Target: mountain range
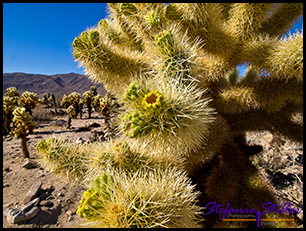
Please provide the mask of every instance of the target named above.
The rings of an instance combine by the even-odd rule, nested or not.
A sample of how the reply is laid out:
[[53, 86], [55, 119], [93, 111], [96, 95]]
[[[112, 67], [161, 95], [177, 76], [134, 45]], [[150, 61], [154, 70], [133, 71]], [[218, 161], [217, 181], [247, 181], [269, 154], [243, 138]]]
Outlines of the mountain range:
[[8, 87], [16, 87], [20, 95], [26, 91], [33, 92], [37, 93], [38, 97], [42, 98], [44, 93], [48, 94], [48, 93], [52, 94], [53, 93], [56, 97], [61, 96], [64, 94], [68, 95], [72, 92], [76, 91], [82, 95], [85, 91], [89, 91], [91, 86], [96, 86], [98, 92], [101, 96], [105, 96], [105, 89], [103, 84], [98, 84], [94, 82], [84, 75], [74, 73], [64, 74], [47, 75], [37, 74], [28, 74], [20, 72], [16, 72], [14, 73], [3, 73], [3, 96]]

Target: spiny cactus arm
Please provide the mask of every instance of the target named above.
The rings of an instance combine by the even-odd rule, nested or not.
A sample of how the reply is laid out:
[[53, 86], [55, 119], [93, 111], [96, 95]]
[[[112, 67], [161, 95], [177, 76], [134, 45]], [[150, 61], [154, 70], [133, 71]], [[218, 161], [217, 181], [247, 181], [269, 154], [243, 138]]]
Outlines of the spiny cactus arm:
[[85, 192], [80, 202], [77, 213], [90, 221], [89, 225], [96, 227], [146, 228], [153, 227], [198, 227], [200, 221], [197, 215], [199, 211], [200, 207], [196, 205], [198, 193], [184, 172], [171, 168], [164, 170], [158, 168], [151, 171], [139, 171], [135, 174], [126, 174], [126, 172], [109, 170], [101, 172], [94, 181], [90, 184], [90, 188]]
[[76, 184], [80, 183], [84, 180], [85, 174], [88, 170], [88, 165], [89, 161], [88, 156], [86, 152], [86, 148], [83, 144], [75, 145], [71, 144], [73, 143], [66, 142], [61, 139], [58, 139], [54, 137], [44, 140], [42, 140], [37, 144], [36, 149], [38, 152], [42, 164], [48, 168], [54, 173], [68, 181], [72, 184]]
[[218, 3], [219, 7], [220, 7], [221, 13], [223, 17], [223, 20], [226, 21], [228, 20], [229, 16], [230, 9], [232, 8], [233, 4], [234, 3]]
[[290, 79], [295, 79], [300, 82], [303, 82], [303, 33], [298, 32], [294, 34], [289, 34], [288, 38], [286, 38], [279, 40], [275, 47], [272, 51], [270, 56], [263, 62], [263, 66], [272, 73], [271, 77], [273, 78], [289, 80]]
[[[74, 56], [81, 66], [85, 66], [86, 72], [90, 77], [90, 78], [103, 83], [108, 90], [112, 90], [115, 92], [117, 92], [126, 86], [130, 81], [131, 76], [139, 74], [143, 70], [149, 68], [146, 57], [138, 52], [129, 50], [126, 46], [124, 49], [120, 46], [111, 43], [103, 34], [99, 35], [99, 43], [95, 46], [89, 47], [87, 48], [77, 44], [83, 44], [84, 42], [78, 37], [75, 38], [73, 45], [75, 49]], [[99, 33], [96, 31], [88, 31], [89, 36], [86, 38], [89, 39], [91, 33]]]
[[295, 122], [290, 119], [283, 118], [279, 117], [278, 117], [274, 119], [276, 120], [271, 121], [272, 127], [270, 131], [274, 133], [279, 133], [288, 139], [297, 142], [301, 144], [303, 144], [303, 125], [300, 124]]
[[222, 89], [214, 99], [212, 102], [217, 111], [221, 113], [235, 114], [252, 110], [258, 110], [262, 109], [268, 112], [275, 112], [281, 110], [288, 103], [302, 107], [303, 103], [303, 84], [298, 82], [295, 80], [270, 80], [270, 77], [263, 77], [263, 78], [255, 82], [242, 85], [238, 86], [234, 86], [227, 89]]
[[258, 31], [258, 33], [263, 34], [267, 34], [271, 36], [277, 36], [277, 37], [281, 36], [286, 33], [296, 19], [297, 20], [303, 13], [303, 3], [279, 3], [274, 7], [276, 8], [270, 16], [264, 21], [262, 23]]
[[266, 12], [271, 8], [272, 4], [270, 3], [235, 3], [229, 13], [230, 13], [229, 20], [227, 25], [228, 29], [232, 35], [236, 36], [240, 41], [244, 41], [249, 39], [250, 37], [254, 36], [259, 27], [261, 22], [266, 16]]
[[231, 114], [224, 114], [221, 116], [225, 117], [228, 123], [233, 131], [259, 131], [266, 130], [279, 133], [292, 140], [303, 144], [303, 125], [300, 123], [293, 120], [293, 114], [296, 112], [301, 112], [302, 110], [301, 106], [295, 106], [288, 104], [281, 110], [274, 113], [268, 113], [263, 110], [252, 110], [248, 112], [244, 113], [229, 115]]
[[272, 74], [270, 78], [282, 78], [287, 79], [294, 78], [299, 81], [303, 81], [303, 33], [298, 32], [280, 40], [276, 40], [276, 38], [271, 38], [266, 36], [262, 37], [262, 36], [255, 37], [244, 43], [241, 55], [241, 59], [255, 65], [259, 68], [263, 68]]
[[225, 27], [223, 26], [222, 15], [221, 10], [218, 4], [212, 3], [181, 3], [177, 5], [179, 11], [183, 12], [180, 23], [182, 24], [182, 34], [187, 33], [190, 39], [189, 43], [193, 43], [200, 39], [200, 44], [199, 44], [204, 51], [219, 55], [224, 58], [228, 58], [231, 54], [235, 46], [236, 42], [234, 37], [230, 34], [225, 31]]
[[[131, 25], [127, 22], [125, 17], [124, 16], [124, 12], [121, 8], [122, 3], [108, 3], [109, 17], [112, 22], [114, 22], [119, 33], [122, 37], [127, 38], [127, 39], [133, 48], [141, 52], [144, 49], [143, 44], [141, 40], [137, 40], [136, 37], [135, 30], [134, 32], [132, 28], [131, 30]], [[132, 3], [127, 3], [130, 4]]]
[[168, 22], [165, 18], [165, 14], [164, 10], [167, 4], [164, 3], [122, 3], [118, 5], [120, 9], [119, 11], [121, 19], [124, 18], [124, 22], [128, 25], [129, 30], [133, 35], [136, 42], [142, 44], [143, 50], [147, 49], [147, 47], [154, 38], [158, 32], [163, 30]]
[[73, 117], [73, 116], [76, 112], [74, 107], [75, 106], [71, 105], [67, 108], [67, 112], [69, 113], [69, 117]]

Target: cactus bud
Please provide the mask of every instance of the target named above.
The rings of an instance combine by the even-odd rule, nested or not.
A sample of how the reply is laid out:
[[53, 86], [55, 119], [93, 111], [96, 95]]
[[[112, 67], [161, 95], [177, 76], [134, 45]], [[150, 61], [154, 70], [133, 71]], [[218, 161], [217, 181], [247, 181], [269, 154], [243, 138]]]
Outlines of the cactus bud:
[[76, 37], [73, 42], [72, 45], [75, 49], [84, 49], [84, 45], [83, 47], [82, 42], [80, 38], [81, 37]]
[[91, 42], [94, 47], [98, 45], [99, 39], [99, 32], [97, 31], [92, 31], [90, 34], [90, 38]]
[[156, 35], [155, 40], [157, 45], [160, 49], [160, 50], [163, 54], [167, 54], [172, 53], [174, 49], [173, 50], [174, 43], [173, 36], [169, 30], [164, 30], [166, 31], [160, 32], [160, 33]]
[[120, 11], [118, 11], [126, 16], [130, 16], [136, 13], [137, 13], [137, 9], [134, 5], [133, 3], [121, 3], [120, 7]]
[[154, 11], [149, 11], [145, 17], [146, 22], [150, 25], [156, 25], [159, 21], [160, 23], [160, 16], [153, 10]]

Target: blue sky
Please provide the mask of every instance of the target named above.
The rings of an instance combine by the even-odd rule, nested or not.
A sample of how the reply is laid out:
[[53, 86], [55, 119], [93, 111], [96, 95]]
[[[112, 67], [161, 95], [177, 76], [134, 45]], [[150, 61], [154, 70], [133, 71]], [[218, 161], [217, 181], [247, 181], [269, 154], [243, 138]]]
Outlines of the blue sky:
[[106, 3], [13, 3], [3, 3], [3, 73], [22, 72], [36, 74], [47, 74], [47, 75], [68, 73], [72, 72], [84, 74], [83, 69], [79, 69], [72, 55], [72, 43], [75, 37], [77, 36], [89, 27], [96, 25], [100, 20], [106, 17]]
[[[72, 43], [75, 37], [77, 36], [89, 27], [95, 26], [100, 20], [106, 17], [106, 3], [3, 3], [3, 73], [22, 72], [36, 74], [44, 74], [48, 75], [74, 72], [75, 73], [84, 74], [84, 68], [78, 68], [72, 54]], [[301, 30], [303, 21], [304, 20], [300, 20], [291, 31], [295, 31], [297, 29]], [[242, 75], [243, 66], [239, 71]]]

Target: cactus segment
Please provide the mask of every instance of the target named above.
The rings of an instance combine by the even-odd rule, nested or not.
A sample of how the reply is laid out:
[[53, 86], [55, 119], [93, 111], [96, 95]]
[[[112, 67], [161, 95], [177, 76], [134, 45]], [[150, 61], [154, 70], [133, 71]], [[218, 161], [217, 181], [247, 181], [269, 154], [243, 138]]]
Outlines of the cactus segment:
[[133, 3], [121, 3], [120, 8], [120, 13], [124, 14], [126, 16], [131, 16], [137, 13], [137, 9]]
[[150, 25], [155, 25], [159, 23], [160, 21], [160, 16], [153, 10], [154, 11], [150, 11], [146, 14], [145, 18], [146, 22]]
[[[119, 171], [115, 172], [107, 170], [107, 173], [103, 173], [99, 176], [90, 184], [90, 188], [84, 193], [77, 211], [80, 217], [88, 219], [90, 227], [115, 227], [119, 228], [156, 227], [198, 227], [200, 221], [196, 214], [198, 213], [200, 208], [195, 204], [198, 193], [194, 189], [185, 173], [172, 168], [164, 170], [157, 169], [153, 170], [138, 171], [132, 174], [127, 174]], [[176, 200], [177, 195], [180, 195]]]
[[174, 50], [174, 43], [173, 36], [169, 30], [164, 30], [166, 31], [160, 32], [160, 33], [156, 35], [155, 40], [158, 47], [162, 54], [172, 54], [172, 53]]

